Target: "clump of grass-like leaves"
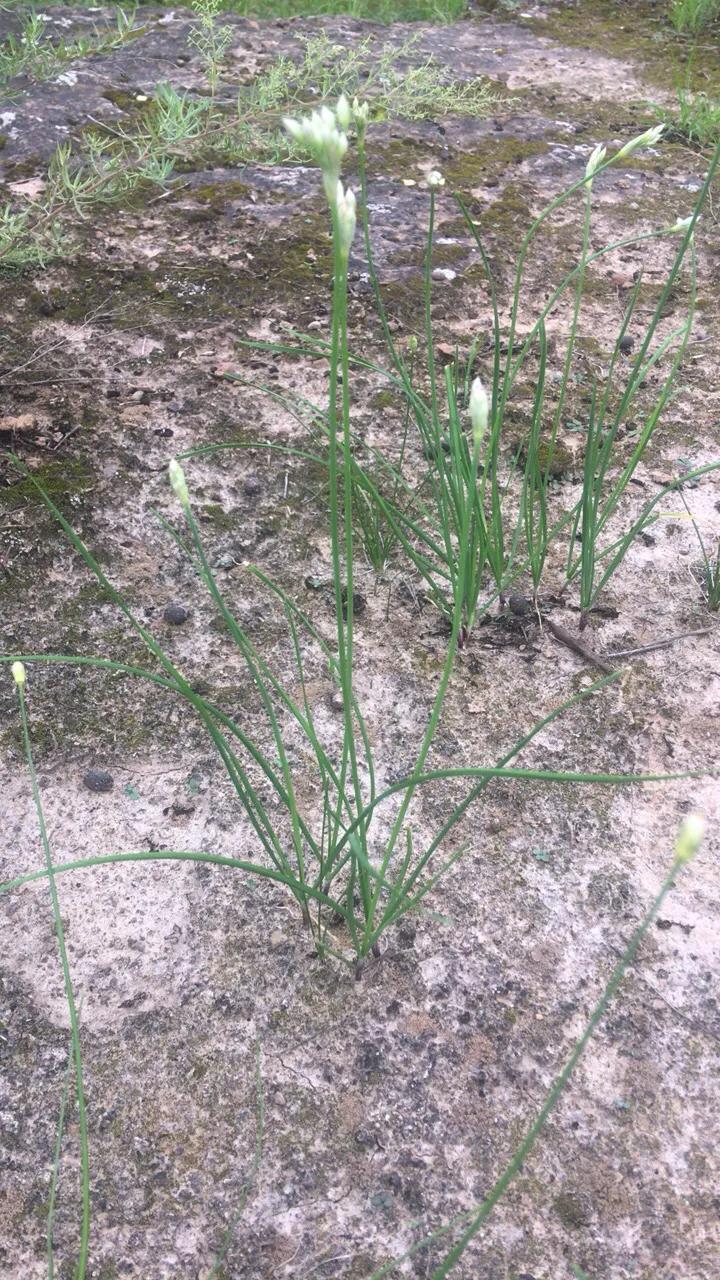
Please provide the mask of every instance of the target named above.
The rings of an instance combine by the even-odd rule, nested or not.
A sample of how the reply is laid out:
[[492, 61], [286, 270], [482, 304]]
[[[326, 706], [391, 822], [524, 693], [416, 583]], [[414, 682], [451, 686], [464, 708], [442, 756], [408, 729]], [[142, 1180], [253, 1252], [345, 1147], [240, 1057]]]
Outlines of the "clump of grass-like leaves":
[[[464, 850], [446, 846], [462, 816], [495, 777], [544, 782], [623, 784], [656, 779], [660, 776], [520, 768], [513, 763], [522, 749], [557, 716], [613, 680], [613, 675], [566, 701], [517, 739], [497, 764], [435, 769], [429, 759], [442, 717], [458, 648], [467, 640], [474, 616], [479, 551], [488, 559], [483, 483], [488, 476], [492, 502], [500, 486], [493, 473], [501, 382], [495, 379], [492, 401], [478, 378], [470, 390], [471, 437], [464, 436], [452, 376], [445, 378], [452, 465], [441, 473], [456, 526], [444, 544], [449, 577], [449, 642], [425, 728], [416, 747], [413, 766], [404, 777], [381, 788], [380, 769], [354, 684], [355, 502], [357, 479], [350, 411], [352, 371], [348, 330], [348, 262], [356, 228], [356, 196], [341, 183], [341, 166], [353, 127], [362, 150], [370, 109], [341, 97], [334, 112], [326, 107], [301, 120], [287, 119], [286, 126], [297, 148], [306, 149], [319, 167], [332, 227], [333, 265], [328, 404], [324, 419], [327, 441], [327, 486], [335, 626], [335, 644], [328, 643], [285, 591], [256, 569], [252, 571], [284, 610], [299, 695], [280, 679], [226, 602], [205, 550], [188, 482], [178, 461], [170, 463], [170, 479], [185, 523], [182, 532], [165, 525], [194, 567], [236, 647], [261, 701], [261, 722], [246, 727], [193, 689], [164, 648], [135, 616], [77, 533], [38, 483], [40, 493], [80, 555], [152, 654], [162, 675], [110, 660], [83, 660], [150, 680], [191, 704], [211, 738], [249, 821], [258, 855], [246, 860], [218, 859], [203, 851], [196, 856], [281, 881], [296, 899], [318, 950], [355, 964], [377, 949], [386, 930], [420, 903]], [[340, 744], [324, 741], [308, 691], [305, 673], [308, 645], [322, 656], [343, 703]], [[418, 789], [450, 779], [465, 780], [468, 790], [430, 837], [419, 843], [411, 810]], [[299, 800], [297, 755], [313, 760], [312, 792], [323, 797], [310, 812]], [[439, 422], [439, 392], [431, 378], [430, 403], [422, 410], [433, 424]], [[400, 379], [414, 406], [420, 403], [402, 366]], [[502, 584], [501, 551], [498, 556], [497, 581]]]

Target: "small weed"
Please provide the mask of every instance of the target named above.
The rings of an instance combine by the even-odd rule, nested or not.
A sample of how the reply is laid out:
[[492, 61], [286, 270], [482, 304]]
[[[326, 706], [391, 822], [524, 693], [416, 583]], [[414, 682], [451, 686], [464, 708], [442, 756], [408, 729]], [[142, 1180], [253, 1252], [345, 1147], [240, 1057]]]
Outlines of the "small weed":
[[702, 560], [699, 570], [699, 578], [704, 594], [707, 607], [710, 611], [715, 612], [720, 608], [720, 538], [714, 553], [712, 549], [709, 555], [699, 527], [687, 504], [685, 497], [681, 489], [680, 496], [687, 515], [691, 522], [697, 539], [701, 554]]
[[232, 27], [218, 25], [216, 19], [221, 7], [221, 0], [193, 0], [192, 6], [198, 20], [189, 37], [189, 44], [197, 49], [203, 60], [212, 96], [216, 94], [221, 64], [232, 39]]
[[720, 0], [673, 0], [670, 10], [670, 20], [677, 31], [683, 33], [697, 34], [720, 17]]
[[720, 99], [712, 96], [704, 91], [694, 92], [685, 87], [677, 90], [678, 107], [676, 111], [659, 113], [659, 117], [665, 121], [672, 135], [700, 147], [711, 147], [720, 142]]
[[69, 43], [63, 39], [53, 43], [47, 39], [47, 16], [32, 13], [18, 35], [11, 34], [0, 47], [0, 86], [6, 85], [15, 77], [23, 75], [40, 82], [52, 78], [69, 62], [88, 55], [109, 52], [139, 35], [139, 28], [135, 26], [133, 16], [120, 9], [118, 13], [115, 28], [107, 31], [94, 31], [91, 36], [83, 36]]

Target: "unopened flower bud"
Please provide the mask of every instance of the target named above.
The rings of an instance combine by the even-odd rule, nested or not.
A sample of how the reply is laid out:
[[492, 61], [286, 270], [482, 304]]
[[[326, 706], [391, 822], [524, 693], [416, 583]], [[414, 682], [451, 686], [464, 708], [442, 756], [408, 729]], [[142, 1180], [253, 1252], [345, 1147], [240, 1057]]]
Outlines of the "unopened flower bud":
[[487, 393], [480, 378], [476, 377], [472, 384], [469, 401], [469, 413], [472, 426], [475, 450], [478, 451], [488, 425], [489, 405]]
[[11, 664], [11, 672], [16, 685], [19, 688], [23, 688], [26, 681], [26, 672], [24, 664], [19, 661], [17, 661]]
[[445, 180], [441, 173], [437, 170], [431, 170], [427, 176], [427, 185], [432, 189], [439, 189], [445, 185]]
[[597, 145], [589, 157], [586, 167], [586, 178], [591, 181], [598, 168], [604, 163], [608, 151], [604, 145]]
[[689, 862], [698, 852], [704, 837], [706, 824], [702, 816], [695, 814], [691, 814], [682, 822], [676, 839], [675, 854], [677, 861], [683, 863]]
[[413, 355], [417, 352], [418, 346], [418, 340], [416, 335], [410, 335], [407, 342], [407, 348], [409, 353]]
[[338, 181], [336, 187], [336, 205], [338, 220], [340, 248], [344, 258], [348, 257], [350, 248], [354, 237], [356, 225], [356, 199], [354, 193], [351, 189], [343, 190], [342, 182]]
[[189, 508], [190, 502], [188, 489], [183, 470], [176, 459], [171, 459], [168, 468], [168, 473], [171, 486], [176, 496], [184, 508]]
[[342, 130], [347, 131], [352, 121], [352, 115], [349, 102], [345, 94], [340, 94], [335, 111], [337, 122]]
[[639, 149], [646, 146], [653, 146], [661, 139], [665, 129], [665, 124], [660, 124], [649, 129], [640, 135], [626, 143], [616, 154], [612, 161], [617, 162], [626, 159]]
[[670, 229], [672, 233], [681, 234], [685, 234], [693, 219], [693, 215], [687, 216], [689, 217], [678, 219]]
[[355, 96], [352, 106], [352, 114], [355, 125], [359, 132], [363, 131], [368, 121], [369, 115], [369, 105], [367, 101], [360, 103]]

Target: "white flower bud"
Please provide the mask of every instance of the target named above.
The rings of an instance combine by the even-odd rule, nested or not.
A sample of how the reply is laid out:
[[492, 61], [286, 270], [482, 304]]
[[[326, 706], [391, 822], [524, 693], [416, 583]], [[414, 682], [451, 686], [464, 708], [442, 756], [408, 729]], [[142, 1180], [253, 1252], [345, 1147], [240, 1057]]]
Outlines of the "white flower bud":
[[599, 167], [604, 163], [608, 151], [604, 145], [597, 145], [589, 157], [586, 167], [586, 178], [591, 180]]
[[432, 189], [437, 189], [443, 187], [445, 184], [445, 180], [441, 173], [437, 170], [431, 170], [427, 176], [427, 185]]
[[174, 493], [184, 508], [189, 508], [190, 502], [188, 489], [183, 470], [176, 459], [172, 459], [169, 464], [168, 469], [169, 480]]
[[660, 124], [649, 129], [640, 135], [626, 143], [616, 154], [613, 158], [614, 163], [629, 157], [637, 150], [646, 146], [653, 146], [661, 139], [665, 129], [665, 124]]
[[290, 118], [284, 118], [284, 127], [293, 139], [308, 150], [330, 180], [326, 185], [326, 191], [332, 204], [335, 185], [339, 175], [341, 163], [348, 146], [347, 135], [338, 129], [335, 113], [324, 105], [319, 111], [313, 111], [311, 115], [298, 121]]
[[352, 113], [354, 122], [358, 130], [362, 131], [368, 122], [369, 114], [369, 106], [368, 102], [359, 103], [358, 98], [355, 96], [352, 106]]
[[26, 680], [26, 672], [24, 664], [20, 661], [16, 661], [11, 666], [11, 672], [16, 685], [19, 688], [24, 687]]
[[697, 814], [690, 814], [682, 823], [678, 832], [675, 849], [676, 860], [683, 863], [690, 861], [698, 852], [704, 837], [706, 825], [703, 817]]
[[343, 92], [338, 100], [335, 112], [337, 122], [342, 130], [346, 131], [350, 126], [352, 119], [352, 115], [350, 105], [348, 100]]
[[295, 141], [304, 141], [304, 131], [301, 122], [289, 117], [283, 117], [283, 125], [285, 129]]
[[478, 451], [487, 427], [489, 412], [489, 403], [487, 393], [480, 378], [476, 377], [472, 384], [469, 401], [469, 412], [473, 433], [475, 450]]
[[349, 256], [349, 252], [355, 232], [356, 224], [356, 199], [353, 191], [349, 189], [343, 190], [342, 183], [338, 180], [336, 190], [336, 206], [338, 219], [340, 242], [340, 249], [345, 259]]
[[678, 219], [670, 229], [672, 233], [683, 234], [686, 232], [692, 221], [693, 215], [687, 216], [689, 217]]

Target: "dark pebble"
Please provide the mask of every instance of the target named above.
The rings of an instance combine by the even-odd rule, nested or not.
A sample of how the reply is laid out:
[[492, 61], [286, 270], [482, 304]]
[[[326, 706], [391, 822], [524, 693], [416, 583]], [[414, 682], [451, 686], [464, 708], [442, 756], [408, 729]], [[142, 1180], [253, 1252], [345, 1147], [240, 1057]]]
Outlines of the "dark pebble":
[[619, 342], [619, 349], [621, 353], [628, 354], [633, 350], [634, 344], [634, 338], [629, 335], [624, 335]]
[[509, 597], [508, 604], [511, 612], [517, 616], [524, 616], [530, 613], [532, 608], [531, 601], [523, 596], [514, 594]]
[[245, 480], [243, 488], [246, 496], [257, 496], [261, 491], [261, 485], [260, 481], [256, 476], [250, 475]]
[[163, 618], [166, 623], [173, 626], [178, 626], [183, 624], [189, 619], [189, 611], [179, 604], [171, 603], [165, 607], [163, 614]]
[[112, 775], [106, 769], [90, 768], [84, 776], [83, 781], [86, 788], [92, 792], [101, 793], [106, 793], [112, 791], [114, 784], [114, 780]]

